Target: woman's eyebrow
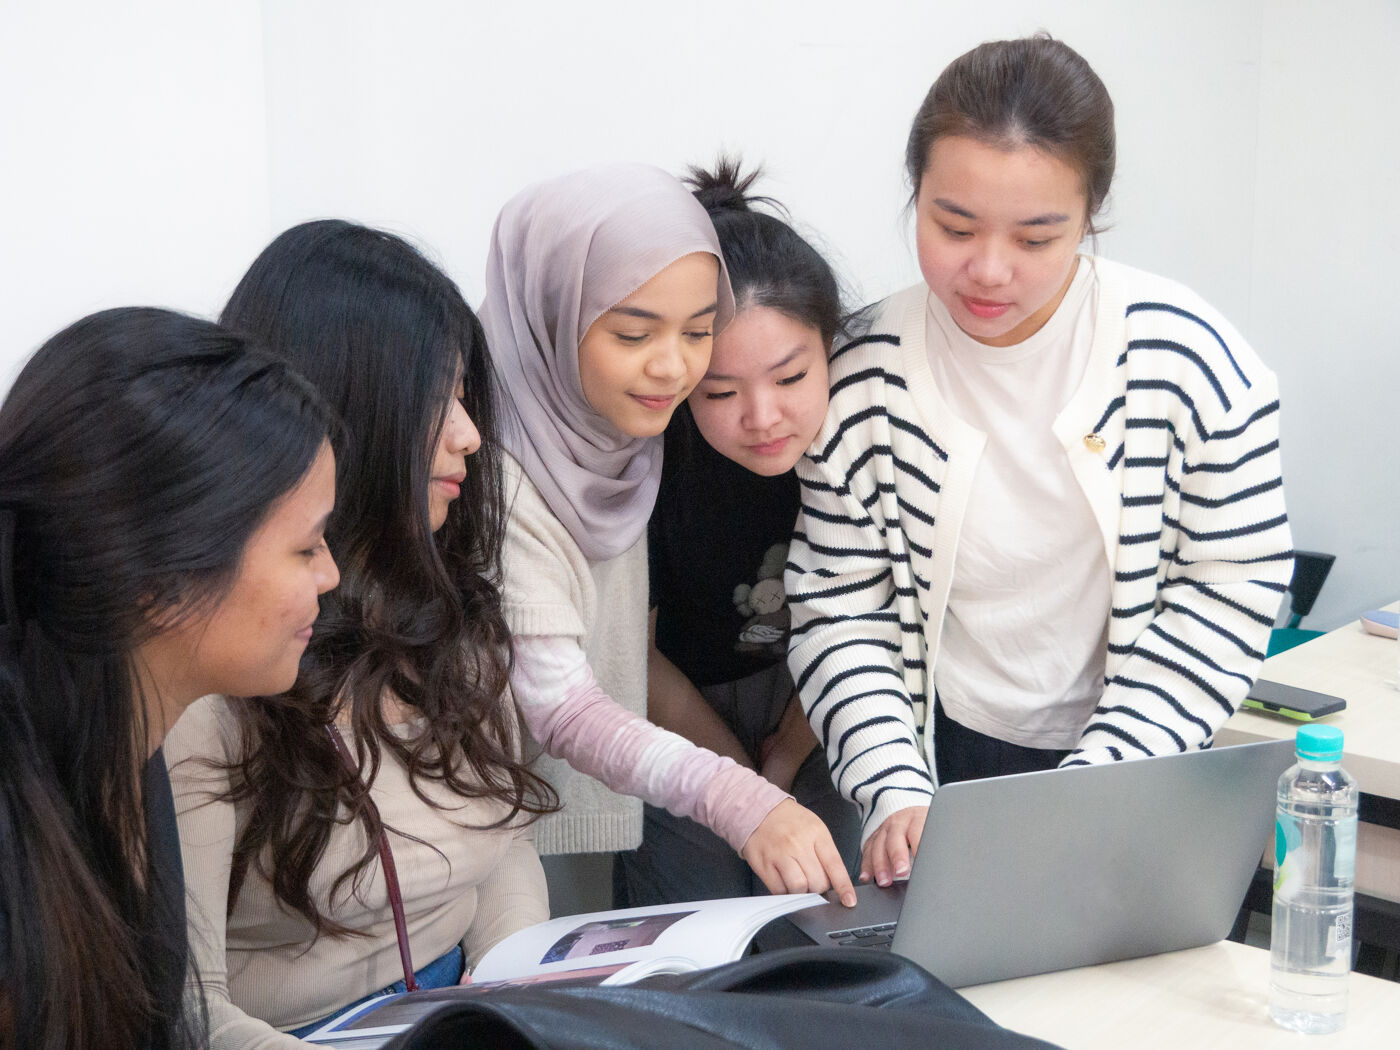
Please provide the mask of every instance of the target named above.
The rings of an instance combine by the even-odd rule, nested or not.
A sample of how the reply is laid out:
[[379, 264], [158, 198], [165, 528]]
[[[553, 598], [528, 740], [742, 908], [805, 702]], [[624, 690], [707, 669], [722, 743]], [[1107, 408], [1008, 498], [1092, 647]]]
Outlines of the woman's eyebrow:
[[608, 313], [618, 314], [646, 320], [661, 320], [660, 316], [654, 312], [631, 306], [618, 305], [610, 309]]
[[975, 214], [950, 200], [943, 198], [937, 198], [932, 202], [940, 209], [961, 217], [971, 220], [976, 218]]
[[[1041, 215], [1018, 221], [1017, 226], [1047, 226], [1068, 222], [1070, 218], [1066, 213], [1049, 212]], [[948, 199], [936, 198], [933, 203], [941, 209], [963, 218], [974, 220], [978, 217], [972, 212]]]
[[[770, 373], [781, 369], [788, 365], [807, 348], [798, 346], [768, 369]], [[705, 380], [726, 381], [733, 381], [738, 379], [739, 377], [721, 373], [708, 372], [701, 378]]]
[[[636, 307], [621, 304], [610, 309], [607, 313], [619, 314], [640, 319], [657, 321], [663, 318], [655, 312]], [[717, 312], [717, 301], [693, 314], [686, 320], [694, 320]]]

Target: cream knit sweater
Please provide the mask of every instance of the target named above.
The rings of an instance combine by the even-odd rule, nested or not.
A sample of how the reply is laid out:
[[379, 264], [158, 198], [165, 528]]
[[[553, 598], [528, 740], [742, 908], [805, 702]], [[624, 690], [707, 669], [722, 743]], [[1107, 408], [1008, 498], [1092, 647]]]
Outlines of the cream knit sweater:
[[511, 510], [506, 546], [504, 595], [507, 621], [518, 638], [512, 685], [530, 731], [550, 753], [538, 757], [536, 769], [558, 790], [563, 811], [537, 824], [536, 842], [542, 853], [586, 852], [636, 848], [641, 838], [640, 799], [703, 823], [739, 851], [769, 812], [789, 795], [760, 776], [645, 720], [647, 612], [645, 535], [622, 556], [590, 563], [513, 460], [506, 461]]
[[[504, 454], [506, 499], [510, 510], [505, 546], [503, 592], [506, 622], [515, 636], [573, 637], [582, 645], [599, 687], [625, 709], [644, 718], [646, 705], [647, 575], [645, 536], [623, 554], [608, 560], [590, 563], [513, 458]], [[637, 848], [641, 840], [642, 800], [614, 793], [598, 781], [573, 769], [566, 761], [539, 754], [534, 770], [555, 787], [566, 807], [534, 824], [534, 843], [541, 854], [612, 851]]]

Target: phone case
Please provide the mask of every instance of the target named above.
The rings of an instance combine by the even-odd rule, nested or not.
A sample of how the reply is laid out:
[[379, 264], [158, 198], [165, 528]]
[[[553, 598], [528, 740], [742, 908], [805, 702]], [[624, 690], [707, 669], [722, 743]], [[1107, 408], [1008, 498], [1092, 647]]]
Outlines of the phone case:
[[1262, 679], [1257, 681], [1242, 705], [1247, 707], [1299, 721], [1310, 721], [1344, 710], [1347, 704], [1342, 698], [1298, 687]]

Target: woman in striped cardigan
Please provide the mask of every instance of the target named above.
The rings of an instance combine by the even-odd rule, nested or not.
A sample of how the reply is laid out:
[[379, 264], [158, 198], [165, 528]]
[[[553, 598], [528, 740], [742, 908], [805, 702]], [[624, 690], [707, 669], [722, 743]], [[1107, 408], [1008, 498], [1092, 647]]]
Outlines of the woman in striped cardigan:
[[1279, 476], [1277, 381], [1228, 322], [1180, 284], [1078, 252], [1109, 190], [1114, 166], [1113, 105], [1102, 83], [1080, 56], [1062, 43], [1039, 37], [980, 45], [944, 70], [916, 115], [907, 150], [923, 282], [870, 308], [831, 364], [831, 405], [822, 430], [799, 467], [803, 504], [785, 578], [792, 611], [790, 666], [838, 786], [863, 812], [862, 876], [884, 884], [908, 871], [938, 782], [1175, 752], [1206, 746], [1244, 697], [1257, 672], [1293, 556]]

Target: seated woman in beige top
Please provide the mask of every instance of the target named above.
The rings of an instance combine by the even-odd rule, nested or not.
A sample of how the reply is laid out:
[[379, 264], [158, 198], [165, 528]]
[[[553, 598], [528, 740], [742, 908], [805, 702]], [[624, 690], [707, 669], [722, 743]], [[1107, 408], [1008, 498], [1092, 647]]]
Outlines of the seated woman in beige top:
[[198, 702], [178, 724], [167, 745], [187, 875], [191, 945], [209, 1005], [213, 1048], [296, 1047], [309, 1029], [340, 1010], [405, 978], [376, 832], [382, 821], [400, 886], [408, 945], [420, 987], [453, 984], [495, 941], [548, 915], [544, 877], [526, 826], [532, 815], [554, 808], [553, 793], [518, 761], [516, 715], [505, 694], [511, 647], [496, 587], [503, 517], [498, 464], [494, 461], [489, 368], [478, 321], [449, 279], [400, 238], [348, 223], [324, 220], [292, 228], [274, 241], [243, 278], [222, 317], [230, 327], [256, 335], [305, 374], [338, 414], [344, 428], [335, 438], [339, 497], [325, 534], [342, 567], [342, 588], [325, 601], [295, 687], [268, 703], [210, 696]]

